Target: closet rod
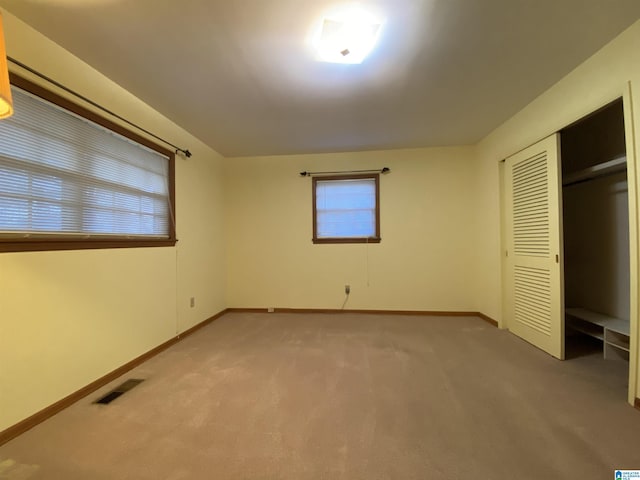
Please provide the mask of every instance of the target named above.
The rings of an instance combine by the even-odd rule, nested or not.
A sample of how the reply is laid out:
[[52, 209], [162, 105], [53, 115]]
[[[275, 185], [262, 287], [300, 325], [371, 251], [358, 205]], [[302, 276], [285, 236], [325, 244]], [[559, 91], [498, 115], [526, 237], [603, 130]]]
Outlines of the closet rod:
[[585, 182], [612, 175], [626, 171], [627, 162], [626, 161], [626, 155], [613, 160], [592, 166], [582, 170], [570, 174], [565, 177], [562, 183], [563, 187]]

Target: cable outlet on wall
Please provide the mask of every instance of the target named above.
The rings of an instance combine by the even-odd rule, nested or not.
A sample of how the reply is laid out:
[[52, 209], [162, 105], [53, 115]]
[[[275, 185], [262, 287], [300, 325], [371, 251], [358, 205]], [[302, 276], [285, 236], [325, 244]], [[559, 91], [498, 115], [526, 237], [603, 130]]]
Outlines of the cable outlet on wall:
[[193, 308], [195, 307], [195, 297], [191, 297], [190, 300], [190, 307]]
[[345, 285], [345, 294], [348, 295], [350, 294], [350, 285]]

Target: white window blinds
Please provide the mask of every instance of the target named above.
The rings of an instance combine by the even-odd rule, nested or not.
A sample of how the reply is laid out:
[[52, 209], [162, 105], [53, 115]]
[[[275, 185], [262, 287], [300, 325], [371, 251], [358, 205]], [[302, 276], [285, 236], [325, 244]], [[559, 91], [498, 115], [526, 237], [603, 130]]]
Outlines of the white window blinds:
[[15, 114], [10, 118], [0, 122], [0, 235], [12, 237], [24, 237], [57, 235], [88, 238], [105, 236], [169, 238], [171, 229], [171, 213], [169, 193], [169, 159], [163, 155], [82, 117], [30, 94], [14, 86], [12, 90]]
[[376, 236], [376, 178], [371, 178], [359, 179], [318, 180], [315, 187], [316, 201], [316, 230], [317, 238], [371, 238]]

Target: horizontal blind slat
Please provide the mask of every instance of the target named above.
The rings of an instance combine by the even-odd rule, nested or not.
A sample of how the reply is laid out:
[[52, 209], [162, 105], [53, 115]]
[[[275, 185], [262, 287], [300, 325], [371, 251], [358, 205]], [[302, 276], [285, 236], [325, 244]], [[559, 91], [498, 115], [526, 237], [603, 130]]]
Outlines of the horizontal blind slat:
[[321, 180], [316, 183], [316, 229], [318, 238], [349, 238], [372, 237], [376, 235], [376, 179], [340, 179], [338, 180]]
[[170, 204], [168, 183], [169, 159], [163, 155], [49, 102], [32, 95], [16, 87], [12, 87], [15, 111], [14, 116], [0, 123], [0, 232], [17, 235], [54, 233], [80, 235], [132, 235], [167, 238], [170, 230]]

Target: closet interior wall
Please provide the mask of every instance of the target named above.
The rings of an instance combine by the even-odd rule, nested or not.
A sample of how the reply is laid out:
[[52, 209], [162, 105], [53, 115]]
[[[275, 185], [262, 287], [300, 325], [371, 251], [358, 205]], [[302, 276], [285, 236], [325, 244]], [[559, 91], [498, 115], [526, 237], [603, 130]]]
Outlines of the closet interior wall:
[[[568, 312], [575, 308], [584, 309], [628, 322], [630, 317], [629, 213], [625, 147], [623, 106], [621, 98], [561, 132], [561, 155], [563, 186], [563, 222], [565, 305]], [[567, 334], [573, 330], [568, 327]]]

